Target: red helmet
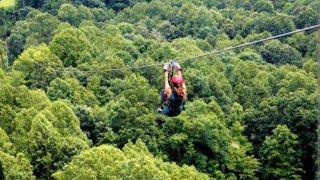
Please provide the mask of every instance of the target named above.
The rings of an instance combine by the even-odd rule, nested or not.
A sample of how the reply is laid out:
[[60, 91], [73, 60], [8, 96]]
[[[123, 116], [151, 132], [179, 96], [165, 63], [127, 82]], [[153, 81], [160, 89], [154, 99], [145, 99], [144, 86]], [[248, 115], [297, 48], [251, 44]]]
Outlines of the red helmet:
[[170, 82], [176, 84], [180, 84], [184, 83], [184, 78], [183, 80], [182, 76], [175, 75], [171, 78]]

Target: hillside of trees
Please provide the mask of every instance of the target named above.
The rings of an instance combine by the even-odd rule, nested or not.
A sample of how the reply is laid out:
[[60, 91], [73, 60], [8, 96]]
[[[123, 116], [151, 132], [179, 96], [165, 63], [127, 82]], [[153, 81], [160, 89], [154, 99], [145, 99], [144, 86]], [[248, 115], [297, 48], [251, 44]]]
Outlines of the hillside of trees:
[[134, 67], [167, 62], [171, 59], [181, 60], [252, 41], [315, 25], [320, 23], [320, 0], [302, 0], [298, 1], [280, 0], [80, 0], [17, 0], [14, 7], [0, 7], [0, 179], [176, 179], [315, 179], [317, 170], [317, 99], [317, 61], [320, 56], [320, 29], [315, 29], [218, 54], [184, 61], [181, 64], [188, 91], [188, 98], [185, 110], [178, 117], [168, 117], [157, 114], [157, 109], [160, 105], [159, 95], [164, 83], [162, 66], [152, 66], [130, 69]]

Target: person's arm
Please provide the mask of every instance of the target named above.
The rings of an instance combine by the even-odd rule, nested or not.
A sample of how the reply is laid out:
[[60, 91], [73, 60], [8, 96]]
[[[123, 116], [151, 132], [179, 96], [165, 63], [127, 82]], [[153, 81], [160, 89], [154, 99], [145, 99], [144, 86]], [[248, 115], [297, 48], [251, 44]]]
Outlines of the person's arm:
[[164, 92], [167, 97], [170, 96], [171, 92], [172, 92], [171, 89], [168, 79], [169, 72], [168, 71], [164, 71], [165, 79]]

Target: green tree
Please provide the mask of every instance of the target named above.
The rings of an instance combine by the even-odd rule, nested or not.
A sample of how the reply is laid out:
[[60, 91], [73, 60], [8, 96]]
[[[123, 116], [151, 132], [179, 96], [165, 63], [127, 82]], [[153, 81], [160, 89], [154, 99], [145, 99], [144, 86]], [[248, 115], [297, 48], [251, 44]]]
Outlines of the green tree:
[[20, 153], [19, 153], [15, 156], [10, 155], [0, 150], [0, 177], [6, 179], [17, 179], [21, 180], [25, 179], [29, 179], [33, 180], [37, 178], [32, 174], [32, 166], [31, 166], [29, 161], [25, 155], [26, 154]]
[[[122, 79], [114, 79], [108, 82], [107, 86], [104, 86], [107, 90], [102, 92], [108, 92], [107, 102], [102, 108], [89, 109], [84, 107], [77, 107], [77, 114], [82, 122], [82, 126], [93, 140], [96, 144], [109, 143], [114, 143], [121, 147], [128, 142], [129, 139], [134, 140], [141, 138], [148, 146], [153, 151], [158, 151], [156, 146], [156, 137], [159, 133], [156, 126], [154, 115], [151, 115], [158, 107], [159, 96], [157, 90], [149, 85], [146, 79], [137, 74], [132, 74]], [[93, 78], [90, 85], [92, 90], [100, 92], [101, 90], [95, 90], [95, 87], [103, 89], [98, 85], [92, 84], [101, 82], [93, 82]], [[114, 135], [115, 132], [117, 136]]]
[[[20, 145], [16, 148], [20, 151], [27, 153], [33, 167], [34, 175], [40, 178], [48, 178], [55, 170], [62, 168], [64, 164], [70, 161], [72, 156], [79, 153], [83, 150], [89, 147], [87, 138], [85, 136], [81, 131], [79, 121], [71, 109], [67, 104], [60, 101], [56, 101], [48, 106], [40, 112], [35, 111], [35, 109], [31, 109], [27, 111], [22, 111], [15, 120], [15, 128], [13, 132], [13, 143]], [[27, 116], [23, 115], [27, 113]]]
[[91, 8], [91, 11], [94, 17], [94, 20], [97, 22], [104, 22], [114, 17], [115, 16], [115, 12], [112, 10], [108, 10], [101, 8]]
[[311, 59], [306, 59], [304, 62], [303, 66], [302, 68], [308, 73], [312, 74], [314, 76], [312, 77], [317, 77], [317, 62], [315, 60]]
[[65, 4], [61, 5], [58, 12], [58, 16], [61, 20], [69, 23], [76, 26], [80, 24], [80, 19], [78, 17], [78, 9], [71, 4]]
[[224, 109], [228, 107], [230, 104], [232, 96], [233, 96], [231, 87], [228, 81], [223, 75], [223, 74], [216, 71], [216, 70], [200, 68], [201, 69], [194, 69], [189, 73], [185, 75], [187, 80], [193, 83], [187, 84], [188, 92], [188, 97], [189, 99], [198, 98], [202, 98], [202, 99], [207, 101], [213, 97], [217, 100], [217, 101]]
[[4, 69], [9, 68], [6, 66], [8, 66], [7, 51], [7, 49], [4, 41], [0, 40], [0, 68]]
[[297, 179], [301, 179], [301, 173], [303, 172], [301, 168], [301, 163], [299, 157], [299, 150], [297, 146], [298, 142], [297, 141], [298, 136], [292, 133], [289, 128], [285, 125], [279, 125], [272, 131], [272, 135], [266, 137], [262, 145], [260, 152], [261, 159], [263, 164], [263, 173], [262, 175], [263, 179], [279, 179], [284, 178]]
[[287, 2], [288, 4], [289, 0], [272, 0], [272, 1], [274, 5], [275, 9], [280, 9], [280, 10], [284, 9], [284, 8]]
[[80, 2], [84, 5], [92, 8], [93, 7], [105, 7], [105, 3], [104, 5], [105, 0], [79, 0], [79, 2]]
[[93, 51], [93, 47], [91, 43], [87, 38], [83, 32], [78, 29], [72, 28], [68, 28], [55, 35], [49, 46], [51, 51], [59, 57], [62, 61], [65, 67], [66, 66], [76, 66], [82, 63], [83, 62], [87, 62], [91, 60], [92, 55]]
[[186, 111], [181, 114], [178, 118], [171, 119], [167, 119], [164, 125], [164, 131], [167, 137], [165, 148], [166, 153], [169, 159], [177, 162], [180, 164], [194, 164], [198, 170], [209, 173], [214, 178], [224, 179], [225, 178], [240, 178], [238, 179], [254, 178], [254, 175], [259, 165], [258, 161], [252, 156], [246, 155], [247, 148], [237, 140], [241, 137], [233, 137], [231, 131], [226, 126], [224, 116], [225, 116], [218, 104], [214, 100], [207, 104], [200, 100], [196, 100], [187, 104]]
[[29, 1], [24, 1], [20, 2], [22, 6], [30, 6], [36, 8], [40, 8], [45, 2], [45, 0], [31, 0]]
[[318, 23], [319, 21], [319, 13], [316, 12], [318, 11], [310, 7], [300, 7], [298, 13], [296, 16], [294, 20], [297, 27], [298, 28], [302, 28], [314, 25]]
[[26, 156], [22, 153], [17, 153], [16, 155], [16, 150], [14, 146], [10, 141], [9, 137], [5, 131], [1, 128], [0, 129], [0, 178], [5, 179], [35, 179], [35, 178], [32, 173], [32, 167], [29, 161]]
[[265, 60], [270, 63], [275, 64], [291, 64], [296, 65], [300, 67], [302, 64], [302, 57], [300, 53], [294, 48], [277, 40], [272, 40], [274, 41], [269, 42], [262, 47], [260, 51], [261, 54], [264, 59]]
[[32, 107], [36, 109], [40, 109], [47, 105], [48, 101], [43, 91], [39, 90], [28, 90], [28, 88], [24, 86], [17, 86], [17, 87], [6, 84], [6, 85], [1, 86], [0, 91], [1, 96], [0, 101], [0, 117], [1, 119], [0, 124], [1, 128], [5, 130], [7, 133], [11, 134], [15, 126], [13, 124], [15, 118], [18, 112], [22, 109], [27, 108], [25, 109], [30, 108]]
[[10, 36], [6, 39], [6, 43], [8, 48], [8, 55], [9, 65], [12, 65], [14, 61], [22, 51], [26, 49], [31, 46], [36, 46], [44, 43], [48, 44], [52, 39], [55, 30], [59, 24], [59, 20], [55, 17], [48, 13], [42, 13], [38, 10], [32, 10], [28, 15], [26, 19], [22, 21], [18, 21], [12, 30]]
[[92, 15], [91, 9], [85, 6], [82, 5], [78, 7], [78, 17], [80, 20], [80, 22], [86, 20], [93, 20], [94, 18], [93, 13]]
[[57, 77], [62, 76], [62, 63], [60, 59], [54, 54], [50, 50], [47, 45], [43, 44], [37, 47], [31, 47], [24, 51], [15, 62], [13, 66], [14, 70], [19, 71], [23, 73], [26, 81], [27, 86], [31, 88], [41, 88], [46, 90], [50, 82]]
[[143, 115], [148, 114], [158, 107], [159, 96], [156, 90], [148, 85], [147, 81], [142, 77], [138, 75], [133, 74], [122, 80], [118, 79], [113, 80], [109, 88], [116, 96], [111, 99], [113, 100], [106, 104], [106, 108], [111, 112], [114, 112], [109, 114], [108, 118], [111, 122], [111, 126], [113, 130], [117, 132], [122, 129], [129, 128], [133, 127], [132, 124], [138, 117]]
[[272, 2], [268, 0], [260, 0], [256, 2], [255, 2], [253, 6], [253, 9], [258, 12], [268, 12], [270, 13], [274, 11], [274, 6]]
[[28, 30], [30, 34], [26, 37], [26, 43], [24, 47], [26, 48], [32, 45], [38, 45], [42, 43], [46, 43], [47, 44], [51, 41], [53, 36], [55, 32], [54, 31], [58, 26], [60, 22], [56, 17], [48, 13], [43, 13], [35, 11], [31, 11], [27, 16], [29, 24]]
[[314, 57], [314, 58], [318, 56], [317, 54], [319, 53], [319, 47], [320, 37], [319, 33], [315, 32], [313, 32], [309, 37], [309, 38], [307, 46], [308, 51], [307, 52], [307, 56], [309, 56]]
[[130, 143], [126, 144], [122, 151], [121, 150], [109, 145], [102, 145], [98, 147], [95, 147], [83, 152], [79, 155], [74, 157], [71, 163], [63, 168], [63, 170], [57, 172], [52, 176], [56, 179], [71, 179], [75, 178], [84, 179], [107, 179], [111, 178], [117, 179], [127, 177], [134, 179], [151, 179], [155, 178], [164, 179], [210, 179], [206, 174], [200, 173], [193, 167], [185, 166], [180, 167], [173, 163], [164, 162], [159, 158], [154, 157], [148, 150], [144, 143], [141, 141], [137, 141], [136, 144]]
[[256, 51], [252, 49], [248, 48], [247, 47], [244, 51], [239, 53], [238, 56], [241, 60], [246, 61], [255, 61], [257, 63], [263, 63], [263, 60], [260, 54]]
[[[67, 22], [74, 26], [78, 27], [82, 21], [87, 20], [94, 20], [95, 18], [95, 16], [91, 10], [91, 8], [89, 8], [86, 6], [81, 5], [77, 7], [71, 4], [64, 4], [60, 6], [57, 17], [62, 21]], [[102, 16], [101, 18], [103, 18]], [[105, 14], [104, 15], [105, 17]]]
[[119, 11], [133, 4], [133, 0], [108, 0], [104, 1], [104, 2], [106, 6], [111, 8], [115, 10], [115, 11]]
[[50, 86], [48, 89], [47, 94], [49, 98], [49, 99], [53, 101], [61, 99], [69, 100], [72, 104], [77, 104], [79, 105], [84, 104], [90, 106], [98, 104], [98, 102], [96, 98], [92, 92], [81, 86], [77, 80], [72, 78], [69, 78], [65, 80], [58, 78], [54, 79], [56, 80], [51, 81]]
[[295, 25], [293, 19], [293, 17], [283, 13], [278, 13], [272, 16], [266, 13], [261, 13], [248, 20], [247, 22], [247, 20], [242, 23], [244, 23], [242, 30], [241, 34], [245, 36], [253, 32], [257, 33], [261, 33], [266, 31], [271, 33], [273, 35], [278, 35], [280, 34], [289, 32], [294, 30], [295, 29]]
[[219, 20], [219, 13], [212, 10], [209, 10], [205, 8], [199, 7], [201, 8], [196, 8], [195, 6], [191, 6], [185, 5], [185, 6], [181, 8], [181, 11], [188, 8], [187, 13], [181, 12], [182, 15], [186, 14], [186, 21], [184, 25], [184, 29], [183, 30], [184, 36], [191, 35], [198, 38], [204, 39], [209, 36], [213, 36], [217, 35], [218, 30], [216, 29], [218, 23], [217, 20]]
[[12, 33], [9, 38], [6, 39], [6, 43], [8, 47], [8, 65], [12, 66], [14, 62], [14, 60], [23, 50], [23, 46], [25, 42], [25, 40], [23, 36], [19, 34]]
[[292, 35], [292, 37], [287, 38], [286, 41], [288, 44], [298, 50], [302, 55], [303, 56], [305, 56], [308, 50], [307, 48], [308, 44], [308, 38], [309, 40], [308, 35], [307, 37], [305, 33], [299, 33]]
[[232, 87], [232, 91], [233, 91], [236, 102], [240, 103], [245, 109], [258, 104], [266, 97], [270, 96], [271, 92], [269, 79], [273, 79], [272, 75], [262, 66], [252, 61], [244, 61], [234, 60], [234, 62], [228, 65], [225, 72], [229, 82]]
[[1, 136], [0, 141], [0, 151], [2, 151], [6, 153], [13, 154], [15, 151], [13, 144], [11, 143], [9, 138], [6, 132], [7, 131], [4, 131], [1, 127], [0, 129], [0, 136], [1, 134], [0, 138]]
[[234, 27], [233, 21], [232, 21], [228, 19], [223, 23], [222, 28], [222, 30], [227, 34], [230, 39], [233, 39], [235, 37], [236, 33]]
[[292, 21], [292, 17], [285, 14], [280, 13], [267, 19], [267, 23], [263, 27], [260, 32], [267, 31], [274, 35], [277, 35], [295, 30], [295, 27], [296, 29], [293, 19]]
[[277, 96], [268, 98], [261, 103], [257, 110], [251, 109], [246, 110], [245, 121], [247, 126], [246, 133], [252, 142], [254, 147], [257, 148], [262, 143], [265, 136], [270, 135], [272, 130], [279, 124], [286, 124], [292, 131], [292, 132], [298, 135], [298, 145], [297, 149], [301, 150], [301, 161], [303, 164], [303, 169], [306, 173], [305, 176], [312, 177], [315, 171], [314, 160], [316, 149], [316, 141], [317, 137], [316, 132], [316, 98], [315, 94], [307, 95], [305, 91], [299, 90], [295, 92], [282, 92]]
[[114, 133], [111, 127], [110, 126], [110, 120], [108, 119], [109, 113], [108, 109], [101, 107], [96, 106], [92, 107], [88, 107], [83, 105], [78, 105], [74, 107], [74, 111], [78, 118], [79, 118], [81, 129], [91, 141], [92, 141], [93, 145], [103, 144], [104, 143], [114, 144], [119, 141], [118, 140], [118, 135]]
[[61, 5], [67, 3], [71, 1], [68, 0], [56, 0], [52, 1], [45, 1], [47, 2], [43, 4], [41, 9], [47, 11], [48, 11], [54, 14], [58, 14], [57, 13]]
[[159, 30], [166, 40], [171, 41], [176, 38], [176, 33], [177, 35], [176, 29], [169, 21], [165, 21], [160, 24], [159, 24], [157, 29]]

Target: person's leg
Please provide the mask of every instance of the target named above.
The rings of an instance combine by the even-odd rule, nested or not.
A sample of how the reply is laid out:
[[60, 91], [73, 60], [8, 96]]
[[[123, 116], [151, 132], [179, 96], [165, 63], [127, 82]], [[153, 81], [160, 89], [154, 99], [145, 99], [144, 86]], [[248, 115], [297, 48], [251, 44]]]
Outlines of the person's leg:
[[166, 105], [165, 105], [162, 110], [162, 114], [167, 115], [171, 114], [170, 113], [169, 107]]
[[169, 110], [168, 106], [166, 102], [167, 98], [164, 92], [164, 90], [162, 90], [160, 95], [161, 99], [161, 104], [157, 111], [162, 114], [167, 115], [169, 114]]
[[165, 102], [167, 98], [164, 92], [164, 89], [162, 89], [160, 95], [161, 101], [161, 105]]

